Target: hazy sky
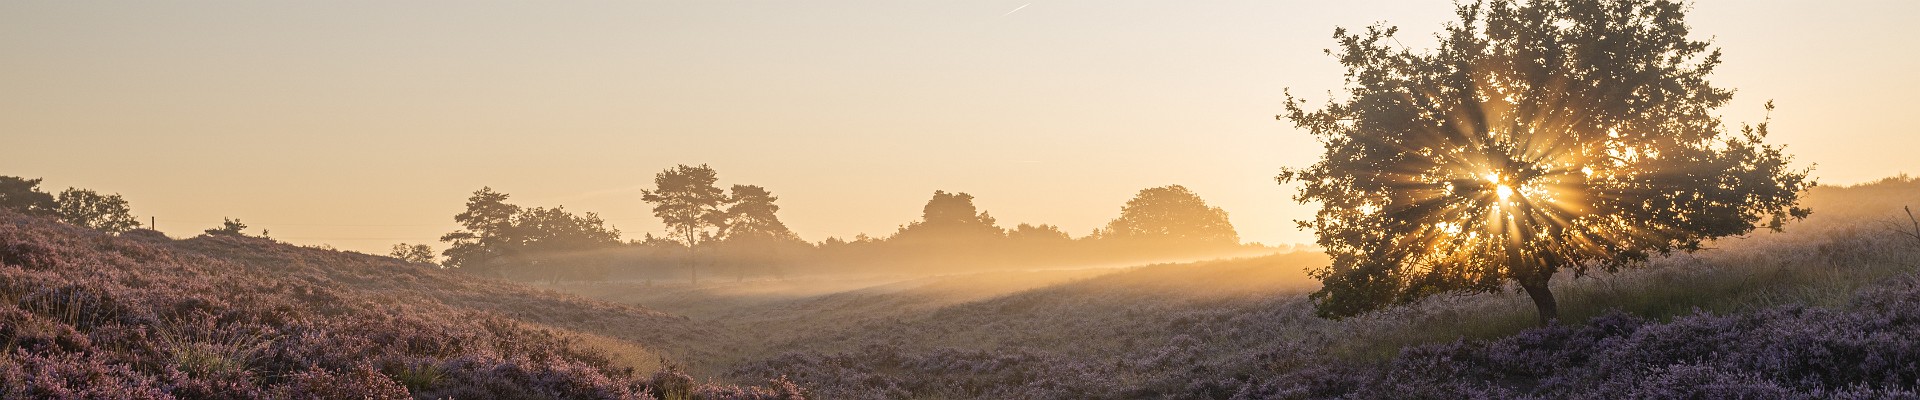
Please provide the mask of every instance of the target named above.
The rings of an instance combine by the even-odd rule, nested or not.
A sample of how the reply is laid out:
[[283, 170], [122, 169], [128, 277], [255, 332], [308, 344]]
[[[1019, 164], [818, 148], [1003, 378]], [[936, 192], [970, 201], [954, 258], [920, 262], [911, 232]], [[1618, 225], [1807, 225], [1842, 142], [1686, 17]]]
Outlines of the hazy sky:
[[[1309, 136], [1275, 119], [1286, 87], [1315, 100], [1341, 85], [1338, 63], [1323, 54], [1334, 28], [1382, 21], [1402, 27], [1407, 45], [1425, 48], [1453, 8], [1440, 1], [1095, 1], [476, 2], [472, 1], [0, 2], [0, 174], [45, 178], [51, 192], [72, 186], [122, 193], [140, 217], [157, 216], [161, 230], [184, 238], [233, 216], [289, 242], [382, 253], [396, 242], [430, 243], [447, 231], [469, 193], [485, 185], [512, 195], [517, 204], [597, 212], [632, 238], [662, 229], [639, 196], [656, 172], [676, 164], [712, 164], [725, 184], [761, 184], [780, 196], [785, 221], [808, 241], [864, 233], [883, 235], [913, 219], [934, 190], [966, 191], [1003, 223], [1052, 223], [1080, 236], [1117, 215], [1120, 205], [1141, 188], [1181, 183], [1228, 212], [1245, 239], [1270, 243], [1311, 242], [1291, 221], [1312, 215], [1271, 179], [1280, 167], [1309, 165], [1320, 150]], [[1690, 15], [1697, 37], [1714, 37], [1727, 56], [1714, 82], [1740, 91], [1725, 113], [1730, 123], [1756, 121], [1763, 101], [1776, 99], [1775, 136], [1825, 183], [1855, 183], [1912, 171], [1920, 145], [1909, 97], [1920, 92], [1920, 1], [1701, 1]]]

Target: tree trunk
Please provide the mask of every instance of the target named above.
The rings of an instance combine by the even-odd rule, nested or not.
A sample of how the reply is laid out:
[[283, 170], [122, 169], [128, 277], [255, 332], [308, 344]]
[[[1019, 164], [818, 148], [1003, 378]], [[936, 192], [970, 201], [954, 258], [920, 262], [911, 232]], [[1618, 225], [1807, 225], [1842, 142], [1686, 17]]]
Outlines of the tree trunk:
[[698, 265], [691, 250], [690, 249], [686, 258], [686, 263], [689, 269], [690, 279], [690, 285], [697, 287], [698, 283], [698, 278], [697, 273]]
[[1543, 275], [1538, 277], [1530, 277], [1519, 279], [1519, 284], [1536, 305], [1539, 326], [1548, 326], [1559, 319], [1557, 305], [1549, 286], [1550, 275]]
[[695, 249], [697, 245], [695, 236], [692, 228], [684, 228], [683, 233], [686, 239], [686, 256], [685, 261], [689, 269], [690, 279], [690, 285], [694, 287], [698, 286], [698, 279], [697, 272], [698, 266], [696, 258]]

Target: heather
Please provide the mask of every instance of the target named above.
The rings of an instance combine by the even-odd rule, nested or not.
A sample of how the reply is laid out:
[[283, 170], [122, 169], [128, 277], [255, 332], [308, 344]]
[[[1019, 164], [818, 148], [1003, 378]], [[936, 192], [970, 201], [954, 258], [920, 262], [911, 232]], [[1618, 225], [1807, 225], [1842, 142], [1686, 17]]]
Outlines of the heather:
[[1021, 270], [925, 276], [815, 275], [686, 285], [645, 281], [565, 282], [532, 286], [371, 255], [292, 246], [257, 237], [210, 235], [178, 241], [145, 229], [112, 236], [36, 217], [7, 215], [0, 248], [6, 362], [2, 371], [10, 397], [364, 398], [770, 398], [799, 396], [842, 399], [955, 398], [1914, 398], [1920, 357], [1910, 339], [1920, 333], [1920, 246], [1899, 206], [1920, 201], [1920, 180], [1898, 178], [1867, 185], [1814, 188], [1805, 201], [1823, 212], [1784, 231], [1722, 239], [1702, 251], [1651, 258], [1644, 268], [1556, 279], [1565, 306], [1558, 324], [1536, 328], [1531, 302], [1517, 292], [1442, 296], [1345, 319], [1321, 318], [1307, 294], [1317, 286], [1303, 271], [1328, 259], [1316, 252], [1134, 267]]
[[211, 236], [175, 241], [149, 231], [135, 231], [116, 237], [35, 217], [0, 211], [0, 339], [6, 356], [0, 362], [0, 387], [8, 398], [683, 398], [796, 398], [799, 388], [778, 379], [769, 387], [739, 387], [702, 383], [670, 369], [636, 371], [580, 332], [601, 328], [642, 347], [701, 335], [699, 328], [658, 312], [525, 289], [508, 283], [460, 275], [380, 257], [291, 246], [260, 238]]
[[[1145, 267], [935, 306], [929, 310], [828, 324], [849, 327], [808, 334], [780, 345], [781, 355], [736, 366], [729, 375], [744, 381], [784, 375], [826, 398], [1003, 398], [1015, 393], [1031, 398], [1564, 398], [1863, 398], [1912, 397], [1920, 361], [1910, 338], [1918, 336], [1920, 243], [1900, 233], [1892, 223], [1901, 202], [1920, 200], [1912, 179], [1896, 179], [1870, 185], [1816, 188], [1808, 203], [1833, 208], [1788, 231], [1713, 242], [1714, 249], [1659, 258], [1643, 269], [1564, 280], [1557, 288], [1569, 304], [1559, 325], [1535, 328], [1530, 301], [1515, 292], [1439, 298], [1338, 321], [1316, 317], [1299, 277], [1259, 274], [1317, 262], [1305, 255]], [[844, 294], [811, 299], [819, 311], [840, 308], [826, 303]]]

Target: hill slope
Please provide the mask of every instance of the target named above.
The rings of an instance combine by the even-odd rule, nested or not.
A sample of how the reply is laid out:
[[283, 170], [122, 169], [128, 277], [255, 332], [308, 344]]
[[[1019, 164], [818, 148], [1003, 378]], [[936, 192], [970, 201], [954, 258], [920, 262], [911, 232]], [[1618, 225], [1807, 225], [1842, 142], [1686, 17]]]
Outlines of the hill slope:
[[[1920, 382], [1920, 356], [1909, 339], [1920, 334], [1920, 241], [1899, 232], [1913, 230], [1900, 205], [1920, 203], [1920, 181], [1903, 178], [1850, 187], [1819, 187], [1806, 196], [1816, 215], [1779, 233], [1761, 232], [1714, 242], [1711, 250], [1654, 259], [1649, 268], [1580, 279], [1557, 279], [1566, 325], [1533, 329], [1531, 302], [1516, 293], [1436, 297], [1417, 305], [1336, 321], [1314, 317], [1302, 285], [1276, 284], [1274, 268], [1298, 268], [1315, 260], [1258, 259], [1134, 268], [1064, 284], [952, 304], [915, 314], [886, 316], [848, 323], [837, 317], [823, 319], [843, 328], [787, 340], [784, 355], [741, 365], [731, 375], [748, 380], [785, 375], [829, 398], [1060, 398], [1539, 397], [1687, 396], [1768, 398], [1912, 396]], [[811, 309], [803, 302], [788, 313], [836, 315], [832, 305]]]
[[0, 385], [6, 398], [638, 398], [698, 393], [721, 398], [769, 398], [797, 394], [791, 385], [775, 385], [785, 391], [694, 384], [687, 376], [667, 371], [646, 377], [620, 362], [607, 348], [629, 353], [715, 333], [678, 317], [635, 307], [592, 301], [398, 262], [388, 258], [290, 246], [259, 238], [205, 237], [176, 241], [146, 230], [114, 237], [50, 221], [0, 211]]

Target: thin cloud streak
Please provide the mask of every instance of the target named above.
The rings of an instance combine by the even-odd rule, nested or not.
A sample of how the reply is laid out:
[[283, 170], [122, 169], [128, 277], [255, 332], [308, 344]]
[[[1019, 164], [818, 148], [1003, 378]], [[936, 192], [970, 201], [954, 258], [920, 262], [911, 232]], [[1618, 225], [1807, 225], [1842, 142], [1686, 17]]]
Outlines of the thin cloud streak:
[[1008, 12], [1002, 15], [1002, 17], [1008, 16], [1025, 8], [1031, 5], [1031, 3], [1027, 3]]

